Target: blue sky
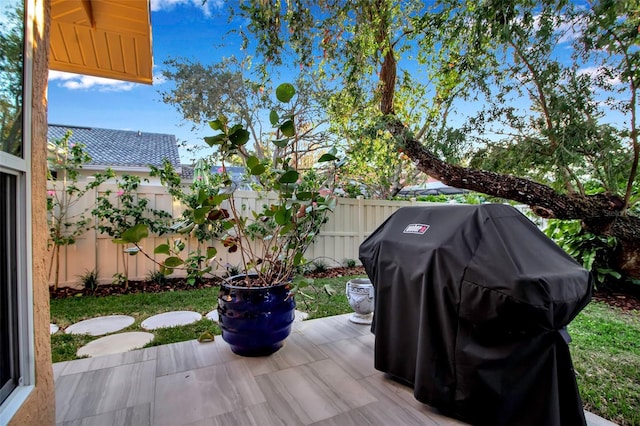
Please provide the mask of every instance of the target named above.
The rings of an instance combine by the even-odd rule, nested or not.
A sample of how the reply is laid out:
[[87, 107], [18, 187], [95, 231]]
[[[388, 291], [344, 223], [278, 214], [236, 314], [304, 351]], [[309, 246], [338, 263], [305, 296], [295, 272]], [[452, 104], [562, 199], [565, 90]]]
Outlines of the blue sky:
[[[154, 82], [152, 86], [51, 71], [49, 77], [49, 123], [56, 124], [95, 127], [173, 134], [181, 141], [186, 141], [191, 144], [204, 144], [202, 137], [209, 136], [212, 131], [206, 127], [199, 132], [191, 132], [192, 123], [184, 123], [175, 108], [163, 103], [159, 91], [170, 89], [170, 83], [162, 80], [160, 73], [164, 61], [170, 57], [182, 57], [199, 60], [204, 63], [216, 61], [223, 56], [229, 56], [239, 51], [239, 43], [232, 39], [222, 39], [234, 23], [228, 24], [227, 10], [219, 0], [210, 0], [203, 7], [200, 0], [151, 0], [154, 66]], [[188, 161], [189, 155], [181, 152], [183, 161]], [[224, 48], [216, 45], [224, 41]]]
[[[227, 35], [231, 28], [240, 28], [244, 22], [234, 21], [229, 24], [227, 6], [223, 0], [208, 0], [204, 6], [201, 0], [151, 0], [155, 81], [153, 86], [50, 71], [49, 82], [49, 123], [56, 124], [95, 127], [172, 134], [191, 145], [204, 146], [203, 137], [211, 135], [212, 131], [207, 126], [192, 132], [192, 123], [185, 123], [173, 107], [162, 102], [160, 92], [169, 90], [172, 83], [162, 80], [160, 73], [164, 61], [170, 57], [182, 57], [207, 63], [216, 62], [223, 57], [240, 53], [240, 40]], [[181, 154], [183, 162], [189, 162], [191, 155], [184, 150]], [[622, 118], [615, 114], [609, 120], [616, 121]], [[587, 68], [582, 71], [592, 73], [595, 69]]]

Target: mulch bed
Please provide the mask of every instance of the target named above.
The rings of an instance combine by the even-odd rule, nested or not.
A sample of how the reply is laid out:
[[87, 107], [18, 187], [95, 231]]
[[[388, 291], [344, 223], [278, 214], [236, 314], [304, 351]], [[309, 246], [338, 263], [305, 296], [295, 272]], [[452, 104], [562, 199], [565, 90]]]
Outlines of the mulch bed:
[[635, 311], [640, 313], [640, 296], [635, 294], [624, 293], [612, 291], [597, 291], [593, 296], [593, 300], [605, 302], [611, 306], [619, 308], [625, 311]]
[[[168, 291], [190, 290], [201, 288], [209, 288], [219, 284], [220, 279], [208, 279], [199, 284], [193, 286], [188, 284], [184, 278], [171, 278], [163, 285], [146, 281], [130, 281], [128, 289], [118, 285], [100, 285], [94, 292], [84, 289], [80, 290], [62, 287], [55, 291], [50, 287], [50, 298], [57, 299], [85, 295], [104, 296], [118, 294], [145, 293], [158, 293]], [[596, 291], [592, 300], [602, 301], [626, 311], [640, 311], [640, 286], [633, 286], [620, 291]], [[309, 272], [306, 276], [312, 278], [333, 278], [354, 275], [365, 275], [363, 266], [345, 267], [332, 268], [321, 271]]]
[[[200, 283], [193, 285], [188, 284], [184, 278], [167, 278], [166, 283], [162, 284], [146, 281], [129, 281], [127, 289], [121, 285], [111, 284], [99, 285], [95, 291], [88, 289], [77, 289], [66, 287], [59, 287], [56, 291], [50, 286], [50, 298], [55, 299], [59, 299], [84, 295], [103, 296], [142, 293], [159, 293], [167, 291], [174, 291], [189, 290], [205, 288], [209, 288], [219, 285], [220, 278], [207, 279]], [[348, 267], [340, 267], [336, 268], [331, 268], [324, 271], [316, 271], [306, 274], [307, 277], [314, 278], [337, 277], [359, 274], [365, 274], [364, 268], [360, 267], [346, 268]]]

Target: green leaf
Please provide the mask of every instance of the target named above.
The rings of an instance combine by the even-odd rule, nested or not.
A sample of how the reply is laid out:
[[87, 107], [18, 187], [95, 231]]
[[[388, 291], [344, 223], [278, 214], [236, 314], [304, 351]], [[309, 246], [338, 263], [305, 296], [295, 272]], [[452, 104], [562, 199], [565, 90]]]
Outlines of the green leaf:
[[290, 101], [295, 94], [295, 89], [293, 85], [289, 83], [283, 83], [276, 88], [276, 98], [281, 102], [286, 103]]
[[194, 222], [198, 224], [200, 224], [204, 223], [204, 221], [210, 210], [210, 207], [202, 207], [194, 210], [193, 214], [194, 216]]
[[247, 168], [252, 169], [259, 164], [260, 164], [260, 160], [255, 156], [251, 156], [247, 158], [246, 163]]
[[290, 221], [291, 216], [290, 211], [283, 206], [275, 213], [274, 218], [275, 222], [279, 225], [282, 226], [286, 224]]
[[615, 278], [615, 279], [619, 279], [622, 278], [622, 275], [618, 272], [614, 270], [607, 268], [597, 268], [596, 271], [600, 274], [605, 275], [609, 275]]
[[229, 139], [233, 145], [238, 146], [246, 144], [249, 141], [250, 135], [248, 131], [244, 129], [238, 129], [233, 133], [229, 135]]
[[211, 259], [215, 257], [217, 254], [217, 249], [214, 247], [209, 247], [207, 248], [206, 257], [207, 259]]
[[294, 170], [289, 170], [283, 174], [278, 180], [279, 183], [284, 183], [282, 184], [290, 183], [294, 183], [298, 180], [299, 176], [298, 172]]
[[308, 201], [312, 199], [312, 193], [308, 191], [301, 191], [296, 194], [296, 198], [301, 201]]
[[226, 122], [226, 119], [223, 117], [220, 118], [209, 122], [209, 126], [214, 130], [224, 130], [224, 126]]
[[279, 120], [279, 116], [277, 112], [274, 110], [272, 110], [269, 117], [270, 121], [273, 126], [276, 126]]
[[294, 227], [294, 224], [290, 222], [288, 223], [282, 227], [279, 234], [280, 236], [284, 236], [291, 232]]
[[288, 120], [281, 124], [279, 128], [283, 135], [288, 136], [286, 137], [291, 137], [295, 135], [295, 127], [293, 121], [294, 120]]
[[323, 154], [317, 161], [321, 163], [321, 162], [325, 162], [334, 161], [339, 160], [337, 159], [339, 158], [334, 155], [327, 153]]
[[289, 143], [289, 139], [287, 138], [283, 139], [280, 139], [271, 141], [278, 147], [281, 148], [285, 148]]
[[223, 143], [225, 139], [226, 135], [222, 134], [203, 138], [207, 144], [211, 147], [215, 145], [219, 145]]
[[203, 204], [206, 199], [207, 199], [209, 195], [208, 194], [204, 189], [200, 189], [198, 193], [197, 201], [197, 204]]
[[250, 174], [256, 176], [265, 173], [266, 169], [264, 165], [260, 164], [251, 169]]
[[168, 257], [164, 262], [164, 266], [170, 268], [174, 268], [184, 263], [184, 262], [181, 258], [173, 256], [174, 257]]
[[229, 194], [218, 194], [218, 195], [207, 197], [206, 202], [202, 202], [203, 206], [210, 206], [215, 207], [220, 205], [221, 203], [229, 198]]
[[138, 224], [122, 232], [121, 239], [130, 243], [137, 243], [144, 238], [149, 234], [147, 225], [143, 224]]
[[169, 244], [159, 244], [154, 250], [154, 254], [163, 254], [170, 255], [170, 249]]
[[297, 266], [301, 264], [304, 261], [303, 254], [302, 252], [297, 252], [293, 260], [293, 266]]
[[230, 136], [236, 132], [244, 128], [242, 124], [235, 124], [228, 130], [227, 134]]

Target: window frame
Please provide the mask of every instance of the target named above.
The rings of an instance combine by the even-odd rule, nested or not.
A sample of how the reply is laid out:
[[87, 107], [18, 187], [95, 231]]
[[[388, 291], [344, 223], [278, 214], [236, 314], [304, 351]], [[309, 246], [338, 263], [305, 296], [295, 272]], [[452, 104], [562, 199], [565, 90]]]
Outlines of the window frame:
[[16, 176], [16, 198], [15, 202], [16, 230], [16, 252], [15, 257], [17, 265], [16, 271], [17, 313], [17, 330], [18, 352], [16, 361], [19, 368], [20, 375], [17, 381], [17, 385], [0, 405], [0, 424], [7, 424], [24, 403], [35, 387], [35, 347], [34, 343], [32, 251], [31, 160], [32, 115], [31, 109], [33, 73], [33, 48], [34, 4], [33, 0], [24, 0], [25, 13], [24, 32], [23, 107], [23, 155], [22, 159], [0, 151], [0, 172]]

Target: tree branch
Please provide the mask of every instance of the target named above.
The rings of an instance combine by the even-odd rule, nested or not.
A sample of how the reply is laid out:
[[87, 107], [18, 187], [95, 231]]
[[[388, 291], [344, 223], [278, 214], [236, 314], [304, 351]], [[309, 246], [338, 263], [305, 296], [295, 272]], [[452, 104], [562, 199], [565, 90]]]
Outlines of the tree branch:
[[[562, 219], [597, 219], [608, 226], [619, 218], [623, 218], [621, 211], [624, 206], [624, 201], [615, 195], [605, 194], [588, 195], [572, 194], [562, 194], [547, 186], [530, 180], [510, 175], [468, 168], [450, 164], [439, 159], [418, 141], [410, 135], [404, 125], [395, 118], [389, 125], [389, 130], [396, 138], [400, 138], [405, 152], [414, 162], [415, 166], [421, 171], [440, 180], [446, 184], [460, 188], [481, 192], [491, 196], [503, 198], [523, 203], [531, 207], [535, 213], [542, 217]], [[623, 216], [628, 220], [640, 225], [640, 218]]]

